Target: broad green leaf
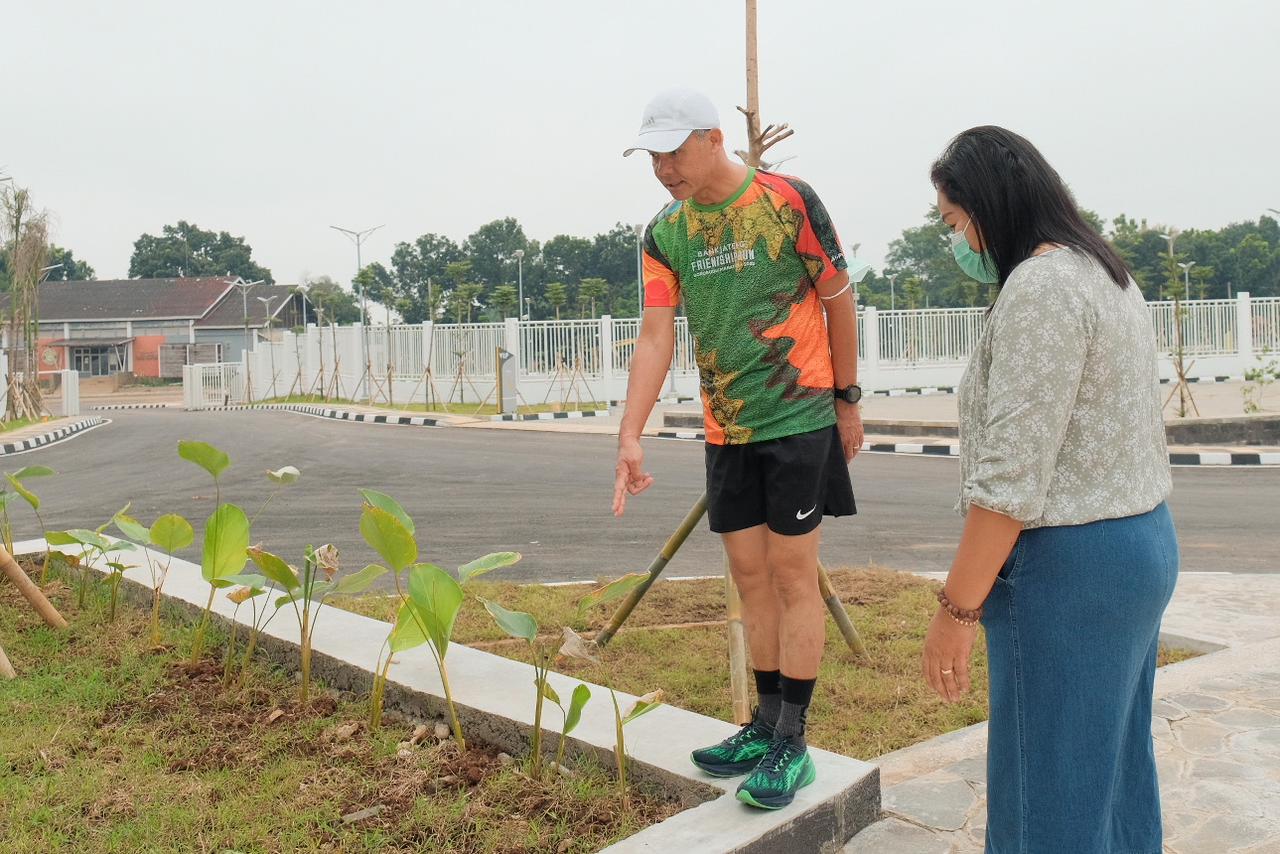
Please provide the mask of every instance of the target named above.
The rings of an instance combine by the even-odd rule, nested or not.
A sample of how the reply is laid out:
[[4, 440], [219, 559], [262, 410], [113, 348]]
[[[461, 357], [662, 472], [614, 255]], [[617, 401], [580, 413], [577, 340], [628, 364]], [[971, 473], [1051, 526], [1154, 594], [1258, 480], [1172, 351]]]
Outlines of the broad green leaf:
[[48, 531], [45, 536], [47, 544], [52, 546], [71, 545], [82, 545], [82, 543], [68, 531]]
[[661, 705], [663, 701], [664, 692], [660, 689], [648, 693], [637, 699], [631, 709], [622, 719], [622, 724], [624, 725], [649, 712]]
[[166, 514], [159, 517], [152, 525], [149, 532], [149, 539], [152, 544], [168, 553], [172, 553], [190, 546], [194, 539], [194, 532], [192, 526], [182, 516], [175, 514]]
[[498, 626], [510, 636], [527, 640], [531, 643], [536, 640], [538, 628], [536, 620], [529, 613], [508, 610], [498, 603], [487, 600], [482, 600], [486, 609], [494, 619]]
[[580, 683], [574, 690], [571, 697], [569, 710], [566, 716], [563, 731], [567, 734], [573, 731], [579, 723], [583, 709], [592, 696], [587, 685]]
[[393, 498], [381, 492], [369, 489], [361, 489], [360, 491], [365, 502], [370, 505], [378, 508], [395, 516], [408, 533], [413, 536], [416, 532], [414, 522], [400, 504]]
[[138, 548], [134, 543], [127, 540], [117, 540], [109, 543], [108, 547], [105, 551], [115, 552], [116, 551], [134, 551]]
[[[561, 701], [557, 693], [549, 682], [543, 681], [541, 685], [541, 692], [544, 697], [553, 703], [558, 706], [562, 706]], [[535, 679], [535, 687], [538, 687], [538, 681]]]
[[244, 511], [237, 505], [228, 503], [218, 507], [206, 522], [203, 551], [202, 574], [207, 582], [226, 578], [240, 573], [248, 559], [247, 551], [250, 539], [250, 523]]
[[411, 602], [406, 602], [401, 605], [396, 622], [390, 634], [389, 643], [392, 654], [419, 646], [427, 642], [427, 638], [423, 630], [426, 622], [419, 613], [416, 619], [414, 615], [416, 611]]
[[472, 579], [486, 573], [515, 564], [523, 557], [517, 552], [500, 552], [489, 554], [465, 564], [457, 569], [461, 584], [465, 584]]
[[284, 595], [277, 597], [274, 603], [275, 610], [278, 610], [293, 601], [294, 601], [294, 594], [284, 594]]
[[267, 471], [266, 473], [269, 479], [273, 482], [280, 485], [289, 485], [296, 482], [300, 476], [300, 472], [295, 466], [285, 466], [274, 471]]
[[186, 440], [178, 442], [178, 452], [180, 457], [193, 463], [204, 469], [216, 479], [230, 464], [230, 459], [224, 452], [205, 442]]
[[321, 581], [312, 585], [309, 598], [314, 602], [318, 602], [331, 592], [334, 585], [331, 582]]
[[22, 480], [27, 478], [49, 476], [56, 474], [54, 470], [46, 466], [38, 465], [24, 467], [10, 476], [18, 480]]
[[394, 572], [399, 572], [414, 563], [418, 556], [418, 548], [411, 531], [405, 527], [400, 519], [392, 513], [372, 504], [366, 504], [362, 511], [359, 525], [361, 533], [367, 543], [378, 553]]
[[368, 589], [378, 578], [387, 572], [387, 568], [372, 563], [358, 572], [342, 576], [333, 586], [329, 593], [339, 595], [349, 595], [361, 593]]
[[577, 610], [577, 619], [581, 620], [590, 610], [596, 606], [621, 599], [649, 578], [649, 573], [632, 573], [621, 577], [593, 590], [584, 596], [579, 602]]
[[104, 552], [110, 549], [112, 544], [98, 532], [85, 529], [68, 529], [65, 533], [69, 535], [77, 542], [83, 545], [99, 549]]
[[460, 586], [446, 571], [432, 564], [414, 564], [409, 570], [409, 594], [418, 615], [423, 621], [428, 636], [441, 659], [445, 657], [456, 617], [464, 598], [464, 594]]
[[39, 510], [40, 504], [38, 497], [27, 489], [18, 479], [15, 475], [7, 474], [6, 478], [13, 487], [16, 493], [22, 496], [35, 510]]
[[228, 583], [244, 586], [258, 592], [265, 592], [265, 588], [267, 579], [260, 575], [248, 574], [237, 574], [239, 575], [230, 576], [225, 579]]
[[258, 547], [252, 547], [247, 550], [248, 557], [260, 568], [265, 576], [287, 591], [300, 587], [300, 582], [294, 570], [281, 558]]
[[113, 521], [118, 530], [129, 540], [139, 543], [147, 543], [150, 538], [150, 530], [132, 517], [121, 511], [114, 517]]

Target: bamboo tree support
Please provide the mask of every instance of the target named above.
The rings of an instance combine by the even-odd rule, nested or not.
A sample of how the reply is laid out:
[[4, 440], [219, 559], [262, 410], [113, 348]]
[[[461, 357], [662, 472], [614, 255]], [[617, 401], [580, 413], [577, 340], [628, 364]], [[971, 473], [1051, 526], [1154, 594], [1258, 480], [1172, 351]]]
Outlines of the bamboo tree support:
[[732, 576], [728, 557], [726, 553], [724, 560], [730, 676], [732, 707], [735, 723], [741, 726], [749, 723], [752, 717], [748, 679], [748, 667], [745, 628], [742, 618], [742, 604], [740, 595]]
[[66, 621], [38, 587], [31, 580], [8, 551], [0, 546], [0, 569], [26, 599], [45, 622], [49, 626], [60, 629], [67, 626]]
[[0, 677], [11, 680], [16, 678], [17, 675], [2, 646], [0, 646]]
[[820, 560], [817, 567], [818, 573], [820, 594], [827, 606], [837, 627], [851, 651], [856, 655], [863, 658], [869, 658], [864, 644], [845, 608], [834, 590], [828, 573]]

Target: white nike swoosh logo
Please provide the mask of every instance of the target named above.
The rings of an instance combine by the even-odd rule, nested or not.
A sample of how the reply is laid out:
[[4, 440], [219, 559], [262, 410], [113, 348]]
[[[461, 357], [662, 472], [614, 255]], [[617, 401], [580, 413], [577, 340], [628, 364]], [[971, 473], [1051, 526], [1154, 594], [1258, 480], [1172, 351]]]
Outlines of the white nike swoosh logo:
[[816, 509], [816, 504], [810, 511], [802, 513], [797, 510], [796, 517], [797, 520], [804, 520], [813, 513]]

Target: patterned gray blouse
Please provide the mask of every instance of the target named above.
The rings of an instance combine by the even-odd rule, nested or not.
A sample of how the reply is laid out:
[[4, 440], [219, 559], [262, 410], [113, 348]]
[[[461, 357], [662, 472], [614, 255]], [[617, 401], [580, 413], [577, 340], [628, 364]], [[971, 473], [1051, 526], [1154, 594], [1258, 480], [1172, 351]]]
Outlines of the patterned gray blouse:
[[957, 509], [963, 516], [972, 503], [1024, 522], [1024, 528], [1071, 525], [1144, 513], [1159, 505], [1172, 490], [1162, 415], [1153, 324], [1138, 287], [1118, 288], [1095, 259], [1071, 249], [1059, 249], [1025, 260], [1009, 277], [989, 317], [959, 387], [959, 416], [961, 491]]

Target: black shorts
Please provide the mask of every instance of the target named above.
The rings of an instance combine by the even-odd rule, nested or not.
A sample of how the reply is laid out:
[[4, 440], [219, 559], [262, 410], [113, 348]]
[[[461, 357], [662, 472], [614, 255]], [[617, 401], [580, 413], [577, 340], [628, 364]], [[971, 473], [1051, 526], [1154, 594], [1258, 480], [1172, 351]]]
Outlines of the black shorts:
[[764, 524], [773, 532], [785, 535], [804, 535], [817, 528], [823, 516], [843, 516], [856, 514], [856, 508], [849, 472], [836, 426], [820, 430], [762, 442], [733, 445], [705, 445], [709, 524], [712, 532], [728, 533]]

